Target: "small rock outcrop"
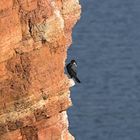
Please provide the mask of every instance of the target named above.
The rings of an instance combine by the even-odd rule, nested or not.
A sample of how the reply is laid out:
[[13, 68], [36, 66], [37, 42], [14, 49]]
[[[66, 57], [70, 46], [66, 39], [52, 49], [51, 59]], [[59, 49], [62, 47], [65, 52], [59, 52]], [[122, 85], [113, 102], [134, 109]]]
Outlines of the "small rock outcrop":
[[79, 4], [78, 0], [0, 0], [0, 140], [72, 140], [75, 138], [68, 132], [68, 122], [66, 110], [72, 105], [70, 97], [70, 90], [69, 92], [70, 83], [67, 77], [64, 73], [65, 62], [67, 55], [67, 49], [72, 41], [71, 37], [72, 29], [74, 25], [80, 17], [80, 12], [81, 8]]

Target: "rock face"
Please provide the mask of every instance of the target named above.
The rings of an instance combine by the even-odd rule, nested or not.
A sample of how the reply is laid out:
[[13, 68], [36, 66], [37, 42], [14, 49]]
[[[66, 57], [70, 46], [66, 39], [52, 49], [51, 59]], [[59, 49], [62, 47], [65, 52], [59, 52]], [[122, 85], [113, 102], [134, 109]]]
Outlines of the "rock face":
[[71, 37], [72, 29], [74, 25], [80, 17], [80, 6], [78, 0], [0, 0], [0, 140], [72, 140], [74, 139], [68, 131], [68, 123], [66, 110], [71, 106], [70, 94], [69, 89], [70, 85], [67, 77], [64, 73], [65, 62], [67, 54], [67, 48], [71, 43]]

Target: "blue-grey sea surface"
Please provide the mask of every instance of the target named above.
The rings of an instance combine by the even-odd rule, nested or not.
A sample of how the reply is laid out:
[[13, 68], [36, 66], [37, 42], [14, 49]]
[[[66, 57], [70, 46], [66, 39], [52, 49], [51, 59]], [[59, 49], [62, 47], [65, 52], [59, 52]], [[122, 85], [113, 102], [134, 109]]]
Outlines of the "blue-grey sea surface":
[[73, 58], [77, 59], [78, 67], [78, 76], [82, 82], [71, 89], [71, 95], [73, 103], [73, 107], [70, 108], [68, 112], [70, 124], [70, 132], [75, 136], [76, 140], [140, 140], [140, 0], [80, 0], [82, 7], [82, 13], [80, 21], [78, 22], [73, 31], [73, 43], [68, 52], [68, 62]]

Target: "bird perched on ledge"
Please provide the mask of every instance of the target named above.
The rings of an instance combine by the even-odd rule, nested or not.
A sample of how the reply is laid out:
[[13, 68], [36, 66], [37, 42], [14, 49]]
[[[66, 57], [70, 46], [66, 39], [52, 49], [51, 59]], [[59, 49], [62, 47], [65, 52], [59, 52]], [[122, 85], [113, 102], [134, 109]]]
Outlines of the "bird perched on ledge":
[[75, 60], [71, 60], [71, 62], [70, 63], [66, 65], [67, 71], [71, 78], [73, 78], [77, 81], [76, 82], [80, 83], [82, 82], [78, 79], [77, 75], [77, 71], [76, 70], [77, 64]]

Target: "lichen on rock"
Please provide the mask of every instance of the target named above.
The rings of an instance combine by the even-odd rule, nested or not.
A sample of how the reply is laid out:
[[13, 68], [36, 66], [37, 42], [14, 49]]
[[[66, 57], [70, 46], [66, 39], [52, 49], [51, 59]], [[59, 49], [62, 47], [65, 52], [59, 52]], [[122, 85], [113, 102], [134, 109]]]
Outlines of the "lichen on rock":
[[71, 85], [69, 80], [64, 73], [65, 62], [67, 55], [67, 49], [71, 43], [71, 35], [73, 27], [79, 18], [81, 8], [77, 0], [6, 0], [1, 0], [0, 3], [0, 71], [0, 140], [68, 140], [72, 140], [75, 138], [68, 132], [68, 123], [66, 110], [72, 105], [69, 88]]

